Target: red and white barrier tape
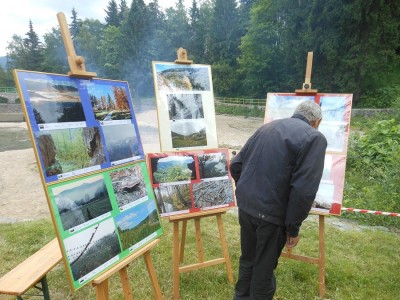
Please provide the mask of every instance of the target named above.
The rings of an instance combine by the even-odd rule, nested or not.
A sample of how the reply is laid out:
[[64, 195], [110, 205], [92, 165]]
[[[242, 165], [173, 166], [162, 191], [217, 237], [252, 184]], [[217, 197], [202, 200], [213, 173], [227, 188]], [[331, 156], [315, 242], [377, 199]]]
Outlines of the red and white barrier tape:
[[342, 211], [352, 212], [365, 213], [379, 215], [391, 216], [396, 217], [400, 217], [400, 213], [385, 212], [379, 211], [368, 210], [364, 209], [346, 208], [344, 208], [343, 206]]

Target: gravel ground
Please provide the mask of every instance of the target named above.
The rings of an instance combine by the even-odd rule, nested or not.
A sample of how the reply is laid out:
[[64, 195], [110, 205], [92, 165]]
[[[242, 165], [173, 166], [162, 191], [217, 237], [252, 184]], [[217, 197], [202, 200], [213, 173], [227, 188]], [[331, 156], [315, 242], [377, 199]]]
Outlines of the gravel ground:
[[[32, 147], [27, 126], [25, 122], [0, 122], [0, 163], [1, 167], [0, 178], [0, 223], [8, 223], [33, 220], [43, 218], [50, 218], [48, 206], [42, 183], [37, 167], [35, 155]], [[223, 115], [216, 115], [218, 145], [221, 148], [228, 148], [231, 150], [240, 150], [250, 136], [264, 121], [259, 118], [253, 118], [235, 117]], [[136, 113], [141, 139], [145, 152], [159, 152], [159, 143], [157, 117], [156, 109], [151, 108], [146, 108]]]

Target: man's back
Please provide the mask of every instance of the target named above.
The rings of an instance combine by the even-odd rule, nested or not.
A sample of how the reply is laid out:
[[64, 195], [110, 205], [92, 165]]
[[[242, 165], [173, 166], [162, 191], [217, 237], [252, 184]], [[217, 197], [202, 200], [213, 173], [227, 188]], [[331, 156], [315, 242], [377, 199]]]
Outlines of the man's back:
[[[295, 205], [293, 209], [295, 214], [290, 222], [301, 222], [304, 214], [308, 212], [314, 199], [322, 173], [326, 143], [325, 137], [315, 129], [311, 127], [303, 116], [297, 115], [292, 118], [277, 120], [262, 126], [249, 140], [237, 156], [232, 160], [231, 169], [234, 179], [236, 164], [241, 164], [240, 177], [236, 186], [236, 195], [239, 208], [251, 215], [284, 227], [287, 216], [287, 209], [291, 204]], [[293, 203], [289, 203], [292, 198]]]

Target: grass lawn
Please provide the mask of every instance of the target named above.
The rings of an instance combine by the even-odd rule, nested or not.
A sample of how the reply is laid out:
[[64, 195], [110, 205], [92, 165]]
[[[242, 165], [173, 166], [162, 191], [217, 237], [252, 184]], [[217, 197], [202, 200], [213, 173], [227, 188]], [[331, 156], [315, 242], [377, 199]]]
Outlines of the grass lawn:
[[[326, 299], [370, 299], [389, 300], [400, 299], [400, 259], [400, 234], [382, 230], [357, 228], [344, 231], [326, 221], [325, 227], [326, 239]], [[0, 224], [0, 276], [11, 269], [56, 236], [50, 219], [31, 222], [8, 224]], [[276, 273], [278, 286], [275, 300], [318, 299], [318, 266], [288, 259], [281, 257]], [[180, 289], [181, 299], [232, 299], [234, 286], [228, 283], [225, 266], [219, 265], [180, 274]], [[150, 252], [164, 299], [172, 299], [172, 224], [163, 219], [164, 234], [159, 244]], [[73, 293], [69, 287], [64, 265], [60, 264], [48, 274], [48, 282], [52, 299], [96, 299], [95, 291], [89, 284]], [[150, 281], [143, 259], [137, 259], [128, 268], [133, 295], [135, 299], [154, 299]], [[215, 217], [208, 217], [201, 220], [201, 229], [206, 260], [221, 257], [222, 253], [216, 221]], [[237, 279], [239, 252], [239, 227], [236, 215], [228, 213], [223, 216], [224, 224], [235, 281]], [[311, 217], [303, 225], [301, 233], [302, 238], [294, 253], [315, 257], [318, 255], [318, 221]], [[194, 222], [188, 222], [187, 237], [184, 262], [185, 265], [197, 262], [197, 255], [194, 230]], [[118, 274], [114, 274], [109, 281], [111, 299], [124, 299]]]

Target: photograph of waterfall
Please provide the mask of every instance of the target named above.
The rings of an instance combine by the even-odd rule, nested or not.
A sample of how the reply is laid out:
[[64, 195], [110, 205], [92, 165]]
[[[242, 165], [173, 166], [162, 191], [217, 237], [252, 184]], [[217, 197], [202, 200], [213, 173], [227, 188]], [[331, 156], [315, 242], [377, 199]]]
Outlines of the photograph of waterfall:
[[208, 65], [185, 65], [167, 62], [153, 62], [153, 70], [158, 119], [158, 126], [160, 141], [160, 147], [161, 151], [208, 149], [218, 148], [216, 125], [214, 99], [211, 74], [211, 67]]
[[168, 101], [169, 115], [169, 120], [192, 119], [197, 119], [204, 118], [204, 112], [202, 102], [201, 94], [167, 94]]

